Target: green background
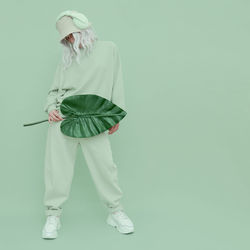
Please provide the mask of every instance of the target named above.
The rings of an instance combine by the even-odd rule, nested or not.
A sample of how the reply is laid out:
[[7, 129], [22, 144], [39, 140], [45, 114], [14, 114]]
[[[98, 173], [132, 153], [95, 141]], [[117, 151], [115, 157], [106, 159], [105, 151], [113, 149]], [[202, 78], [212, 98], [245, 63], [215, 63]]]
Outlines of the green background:
[[[1, 158], [0, 193], [1, 197], [0, 224], [1, 245], [9, 249], [119, 249], [224, 250], [249, 249], [250, 222], [249, 117], [250, 88], [249, 84], [250, 4], [248, 0], [176, 0], [134, 1], [130, 0], [86, 1], [30, 1], [6, 1], [2, 3], [1, 20], [1, 66]], [[85, 14], [93, 24], [100, 40], [113, 40], [119, 47], [122, 61], [125, 92], [128, 115], [121, 123], [119, 130], [110, 136], [114, 159], [118, 167], [120, 185], [124, 193], [122, 201], [127, 213], [135, 225], [135, 233], [128, 235], [121, 234], [105, 222], [107, 213], [100, 201], [80, 149], [78, 151], [70, 197], [63, 207], [62, 227], [56, 240], [50, 241], [41, 239], [41, 231], [45, 220], [44, 209], [42, 201], [44, 192], [43, 173], [47, 123], [23, 128], [23, 124], [48, 118], [43, 108], [56, 66], [62, 52], [55, 27], [55, 18], [62, 11], [68, 9], [77, 10]]]

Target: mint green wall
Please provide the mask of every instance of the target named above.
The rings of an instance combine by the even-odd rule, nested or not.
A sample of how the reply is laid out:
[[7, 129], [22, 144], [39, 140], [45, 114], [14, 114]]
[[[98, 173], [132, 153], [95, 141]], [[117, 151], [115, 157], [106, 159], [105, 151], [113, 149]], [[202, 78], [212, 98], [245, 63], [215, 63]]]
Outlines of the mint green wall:
[[[120, 249], [222, 250], [249, 249], [250, 208], [249, 131], [250, 87], [249, 83], [250, 3], [245, 0], [216, 0], [204, 1], [198, 0], [134, 1], [130, 0], [84, 1], [6, 1], [2, 3], [1, 22], [1, 106], [1, 172], [0, 176], [1, 212], [0, 231], [3, 245], [9, 249], [92, 249]], [[84, 13], [92, 22], [101, 40], [112, 40], [119, 46], [123, 67], [126, 101], [129, 115], [121, 122], [119, 130], [110, 136], [114, 158], [119, 170], [120, 185], [124, 192], [123, 203], [129, 216], [134, 221], [136, 233], [129, 235], [121, 235], [105, 223], [106, 211], [99, 200], [84, 159], [79, 147], [75, 168], [75, 172], [69, 200], [63, 206], [62, 228], [56, 241], [45, 241], [40, 238], [44, 221], [43, 200], [43, 170], [47, 123], [23, 128], [24, 123], [46, 119], [43, 106], [61, 52], [54, 22], [57, 15], [66, 9], [74, 9]]]

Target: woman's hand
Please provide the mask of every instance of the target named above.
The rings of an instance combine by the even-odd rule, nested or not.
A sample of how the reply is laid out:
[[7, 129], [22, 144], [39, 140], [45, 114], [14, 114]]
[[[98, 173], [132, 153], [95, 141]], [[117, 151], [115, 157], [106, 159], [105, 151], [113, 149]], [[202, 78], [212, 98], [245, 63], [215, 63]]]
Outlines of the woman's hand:
[[48, 120], [50, 124], [52, 121], [56, 122], [64, 119], [60, 116], [58, 109], [57, 111], [56, 109], [51, 111], [50, 111]]
[[110, 128], [108, 134], [112, 134], [113, 133], [117, 130], [118, 130], [119, 126], [119, 123], [117, 123], [117, 124]]

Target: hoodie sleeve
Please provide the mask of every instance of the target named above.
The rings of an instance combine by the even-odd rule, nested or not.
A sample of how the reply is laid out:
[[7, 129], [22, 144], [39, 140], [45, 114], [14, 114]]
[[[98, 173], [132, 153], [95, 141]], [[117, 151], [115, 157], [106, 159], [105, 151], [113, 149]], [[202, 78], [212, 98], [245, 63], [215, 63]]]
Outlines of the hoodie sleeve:
[[60, 78], [61, 69], [60, 64], [58, 64], [55, 72], [53, 81], [51, 86], [49, 90], [48, 91], [47, 99], [44, 106], [44, 110], [48, 115], [51, 110], [57, 109], [56, 105], [57, 101], [56, 96], [57, 98], [58, 89]]
[[121, 108], [126, 111], [125, 98], [124, 94], [123, 77], [122, 67], [121, 60], [119, 52], [119, 50], [116, 44], [114, 44], [113, 57], [113, 81], [112, 94], [111, 101], [115, 104]]

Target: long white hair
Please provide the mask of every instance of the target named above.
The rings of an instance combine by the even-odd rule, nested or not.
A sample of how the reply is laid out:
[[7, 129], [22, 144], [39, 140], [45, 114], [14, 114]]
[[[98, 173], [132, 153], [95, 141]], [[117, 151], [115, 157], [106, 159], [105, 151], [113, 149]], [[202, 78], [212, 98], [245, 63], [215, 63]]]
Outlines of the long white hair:
[[[74, 42], [73, 44], [68, 41], [65, 39], [61, 40], [60, 44], [61, 43], [63, 47], [63, 54], [62, 58], [63, 64], [63, 68], [64, 70], [70, 66], [72, 62], [73, 57], [75, 56], [75, 58], [78, 64], [80, 63], [80, 57], [83, 56], [82, 53], [85, 53], [86, 56], [89, 56], [94, 46], [94, 43], [99, 39], [93, 27], [94, 26], [91, 26], [79, 32], [72, 32], [72, 34], [74, 38]], [[80, 49], [79, 47], [81, 43], [82, 48]]]

